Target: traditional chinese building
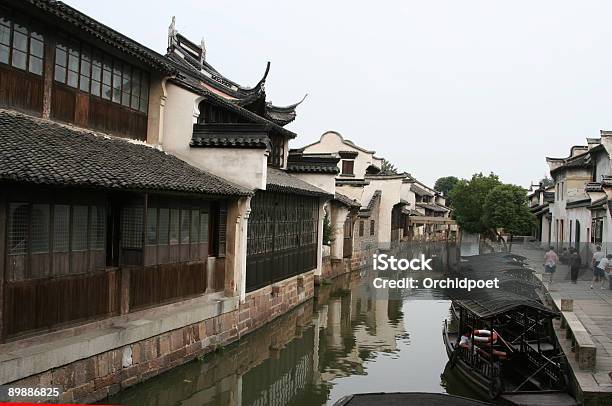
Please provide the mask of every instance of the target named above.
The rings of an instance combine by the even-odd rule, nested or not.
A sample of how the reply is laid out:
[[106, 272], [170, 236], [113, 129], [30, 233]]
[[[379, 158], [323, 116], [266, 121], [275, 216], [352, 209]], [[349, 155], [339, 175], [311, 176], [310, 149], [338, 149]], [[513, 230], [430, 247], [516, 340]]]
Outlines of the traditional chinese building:
[[62, 402], [92, 402], [240, 338], [313, 295], [314, 275], [321, 272], [323, 205], [335, 195], [287, 172], [288, 142], [297, 135], [283, 127], [295, 118], [295, 106], [277, 107], [266, 101], [264, 85], [268, 70], [254, 88], [241, 87], [218, 73], [206, 60], [204, 47], [183, 38], [171, 25], [167, 55], [161, 55], [61, 2], [47, 0], [3, 1], [0, 12], [0, 210], [0, 384], [62, 387]]

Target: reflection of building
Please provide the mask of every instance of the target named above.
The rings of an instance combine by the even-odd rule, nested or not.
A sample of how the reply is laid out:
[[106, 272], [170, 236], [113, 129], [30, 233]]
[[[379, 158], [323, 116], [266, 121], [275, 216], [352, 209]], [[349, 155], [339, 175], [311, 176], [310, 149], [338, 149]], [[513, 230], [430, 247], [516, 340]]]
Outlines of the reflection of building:
[[366, 373], [363, 365], [365, 361], [369, 361], [380, 352], [397, 352], [397, 343], [405, 333], [405, 329], [401, 312], [401, 300], [389, 300], [385, 292], [373, 292], [372, 284], [362, 279], [348, 289], [340, 292], [339, 296], [332, 296], [327, 304], [319, 309], [319, 313], [325, 314], [318, 317], [321, 338], [319, 349], [319, 364], [320, 378], [322, 382], [330, 382], [339, 377]]

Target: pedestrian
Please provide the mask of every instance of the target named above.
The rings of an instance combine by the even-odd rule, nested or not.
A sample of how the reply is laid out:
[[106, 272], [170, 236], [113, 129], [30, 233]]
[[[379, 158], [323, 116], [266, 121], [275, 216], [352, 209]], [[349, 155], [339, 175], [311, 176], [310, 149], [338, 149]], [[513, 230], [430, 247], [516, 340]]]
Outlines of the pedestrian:
[[570, 259], [570, 272], [571, 282], [574, 284], [578, 283], [577, 282], [578, 276], [581, 265], [581, 258], [579, 253], [577, 249], [573, 249], [572, 252]]
[[593, 289], [595, 283], [599, 282], [602, 275], [598, 267], [600, 261], [604, 258], [604, 254], [601, 250], [601, 246], [597, 245], [595, 253], [594, 253], [591, 261], [591, 265], [593, 272], [593, 277], [592, 282], [589, 289]]
[[[607, 256], [601, 259], [595, 269], [596, 272], [594, 274], [601, 282], [600, 288], [605, 290], [606, 274], [608, 271], [608, 267], [612, 265], [612, 254], [608, 254]], [[593, 289], [593, 284], [591, 284], [591, 289]]]
[[545, 273], [549, 275], [549, 283], [552, 283], [553, 279], [553, 275], [556, 271], [556, 266], [559, 260], [559, 259], [552, 245], [549, 250], [544, 257], [545, 262], [544, 265]]

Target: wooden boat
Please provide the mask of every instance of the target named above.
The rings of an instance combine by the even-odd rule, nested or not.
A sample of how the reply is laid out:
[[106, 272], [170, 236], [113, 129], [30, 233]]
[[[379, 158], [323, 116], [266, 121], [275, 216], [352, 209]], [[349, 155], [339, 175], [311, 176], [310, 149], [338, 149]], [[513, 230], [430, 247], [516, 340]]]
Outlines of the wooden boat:
[[[563, 354], [552, 333], [551, 319], [557, 315], [539, 302], [510, 292], [478, 292], [465, 297], [453, 300], [451, 318], [444, 323], [443, 338], [449, 359], [449, 367], [461, 374], [469, 384], [491, 400], [499, 398], [512, 404], [547, 405], [577, 405], [575, 400], [569, 393], [568, 380]], [[478, 342], [474, 331], [479, 329], [494, 332], [496, 340], [493, 344]], [[461, 331], [474, 345], [459, 346]]]
[[396, 393], [371, 393], [357, 394], [346, 396], [337, 401], [333, 406], [367, 406], [390, 405], [432, 406], [485, 406], [491, 404], [463, 397], [444, 394], [416, 392], [408, 392], [404, 393], [398, 392]]

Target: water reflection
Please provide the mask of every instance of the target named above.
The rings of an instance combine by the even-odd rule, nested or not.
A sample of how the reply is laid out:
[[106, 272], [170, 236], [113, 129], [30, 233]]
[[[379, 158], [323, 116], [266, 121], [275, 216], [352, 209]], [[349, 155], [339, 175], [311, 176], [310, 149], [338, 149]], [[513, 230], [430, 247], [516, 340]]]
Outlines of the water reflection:
[[[436, 294], [422, 290], [393, 298], [393, 291], [374, 297], [369, 279], [374, 277], [370, 271], [343, 276], [317, 289], [317, 297], [244, 338], [228, 348], [176, 369], [125, 391], [111, 399], [112, 403], [135, 405], [316, 405], [331, 404], [345, 395], [358, 392], [411, 391], [445, 392], [448, 382], [440, 380], [447, 360], [441, 336], [442, 321], [448, 316], [449, 302]], [[437, 258], [437, 269], [445, 270], [458, 260], [457, 250], [441, 244], [409, 249], [434, 250], [427, 254]], [[424, 295], [432, 300], [420, 300]]]

